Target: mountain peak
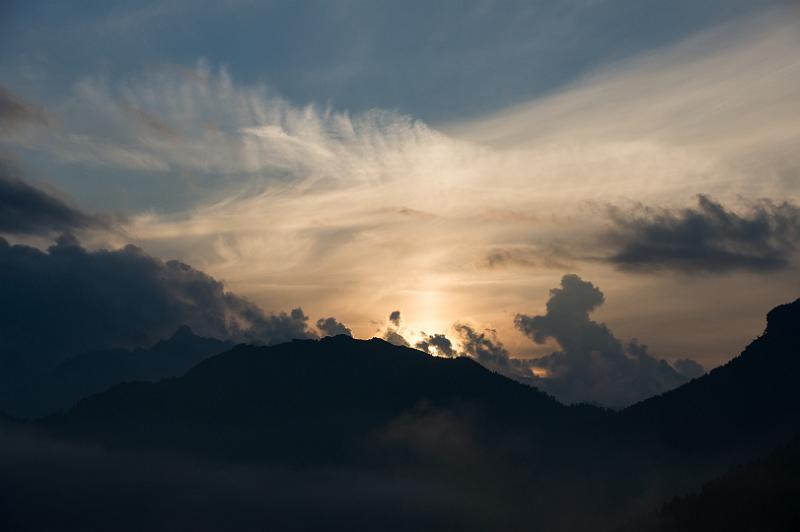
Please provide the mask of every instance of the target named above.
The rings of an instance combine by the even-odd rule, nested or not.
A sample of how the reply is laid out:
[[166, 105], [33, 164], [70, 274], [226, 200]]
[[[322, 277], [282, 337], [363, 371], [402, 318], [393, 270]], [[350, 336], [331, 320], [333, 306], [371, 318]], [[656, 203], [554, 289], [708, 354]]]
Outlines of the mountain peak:
[[199, 336], [187, 325], [181, 325], [170, 337], [160, 341], [153, 345], [150, 350], [156, 352], [173, 352], [185, 355], [187, 351], [200, 351], [205, 352], [210, 350], [216, 353], [221, 352], [224, 348], [233, 346], [232, 343], [217, 339]]
[[172, 336], [171, 339], [178, 339], [190, 337], [194, 337], [196, 336], [190, 326], [184, 324], [178, 327], [178, 328]]
[[793, 334], [800, 320], [800, 298], [793, 302], [781, 305], [771, 310], [767, 315], [767, 326], [766, 333], [772, 336], [784, 336], [789, 334]]

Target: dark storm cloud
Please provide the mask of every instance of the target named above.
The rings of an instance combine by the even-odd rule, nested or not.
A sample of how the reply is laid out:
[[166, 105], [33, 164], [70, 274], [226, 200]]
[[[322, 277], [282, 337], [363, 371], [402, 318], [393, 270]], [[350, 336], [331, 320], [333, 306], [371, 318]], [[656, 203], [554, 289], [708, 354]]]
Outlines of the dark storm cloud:
[[27, 102], [6, 88], [0, 85], [0, 131], [26, 125], [46, 125], [50, 122], [44, 111], [39, 107]]
[[629, 211], [612, 209], [610, 214], [612, 226], [605, 237], [614, 249], [607, 260], [623, 269], [648, 271], [673, 270], [688, 272], [725, 272], [738, 270], [769, 272], [790, 266], [800, 241], [800, 208], [788, 202], [778, 204], [768, 201], [755, 202], [746, 213], [736, 213], [702, 194], [698, 199], [697, 206], [678, 210], [659, 210], [642, 207]]
[[519, 313], [515, 319], [515, 326], [539, 345], [553, 338], [562, 349], [546, 356], [528, 361], [529, 365], [547, 373], [543, 378], [537, 378], [537, 385], [566, 403], [583, 402], [596, 402], [611, 406], [623, 406], [663, 392], [684, 383], [687, 379], [664, 361], [651, 356], [646, 347], [634, 340], [625, 345], [603, 324], [590, 319], [589, 314], [605, 302], [604, 295], [597, 287], [575, 275], [564, 275], [560, 287], [551, 290], [545, 315], [530, 316]]
[[[299, 308], [292, 309], [289, 313], [265, 314], [257, 305], [242, 297], [226, 292], [224, 300], [227, 306], [226, 310], [228, 318], [228, 338], [254, 344], [275, 344], [289, 341], [293, 339], [313, 338], [317, 336], [308, 326], [309, 317]], [[220, 283], [209, 276], [206, 276], [215, 283]]]
[[452, 342], [443, 334], [434, 334], [428, 335], [423, 332], [423, 339], [415, 344], [416, 348], [430, 354], [437, 354], [440, 356], [448, 357], [452, 358], [458, 355], [453, 346]]
[[399, 310], [395, 310], [390, 313], [389, 318], [390, 323], [391, 323], [395, 326], [400, 326], [401, 314]]
[[83, 229], [107, 227], [107, 223], [99, 218], [85, 214], [62, 199], [43, 189], [34, 186], [23, 180], [13, 166], [7, 162], [0, 159], [0, 233], [13, 234], [46, 235], [56, 232], [71, 231]]
[[352, 331], [347, 327], [332, 317], [318, 319], [316, 323], [317, 329], [321, 332], [323, 336], [330, 336], [343, 335], [352, 336]]
[[38, 365], [56, 361], [66, 355], [87, 349], [147, 345], [170, 335], [181, 325], [187, 325], [200, 335], [232, 340], [267, 344], [316, 336], [308, 327], [308, 317], [299, 309], [273, 315], [266, 314], [252, 302], [225, 290], [223, 284], [212, 277], [179, 261], [161, 261], [133, 245], [117, 250], [86, 251], [72, 236], [62, 236], [45, 252], [23, 245], [11, 245], [0, 237], [0, 340], [0, 350], [6, 361], [15, 360], [23, 364]]

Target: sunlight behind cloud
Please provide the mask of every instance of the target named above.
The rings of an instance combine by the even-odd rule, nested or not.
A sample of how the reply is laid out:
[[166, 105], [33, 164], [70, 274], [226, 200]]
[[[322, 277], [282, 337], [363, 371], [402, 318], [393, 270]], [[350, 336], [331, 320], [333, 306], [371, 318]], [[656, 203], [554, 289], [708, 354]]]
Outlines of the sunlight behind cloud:
[[[529, 349], [511, 326], [511, 317], [542, 297], [564, 271], [585, 271], [609, 290], [632, 291], [640, 285], [635, 278], [620, 278], [602, 259], [596, 232], [607, 224], [607, 204], [627, 206], [634, 201], [661, 207], [687, 206], [699, 192], [729, 204], [739, 197], [798, 198], [800, 82], [800, 44], [794, 18], [774, 14], [754, 21], [740, 21], [703, 33], [677, 45], [605, 69], [564, 90], [491, 116], [437, 129], [400, 113], [377, 110], [354, 114], [319, 105], [295, 106], [263, 85], [237, 83], [224, 67], [213, 67], [201, 59], [192, 71], [164, 67], [120, 84], [90, 77], [76, 85], [74, 96], [56, 111], [62, 122], [75, 128], [42, 128], [13, 134], [7, 141], [72, 163], [149, 173], [165, 172], [184, 181], [194, 200], [191, 209], [132, 213], [123, 229], [131, 239], [157, 255], [180, 258], [222, 279], [234, 290], [285, 309], [300, 304], [311, 313], [333, 314], [351, 326], [356, 334], [368, 337], [382, 308], [401, 306], [420, 321], [408, 325], [431, 334], [466, 316], [493, 327], [511, 349]], [[662, 332], [654, 329], [647, 342], [658, 347]]]
[[[237, 193], [182, 214], [135, 220], [129, 230], [145, 243], [167, 239], [185, 255], [243, 291], [275, 297], [268, 287], [294, 283], [308, 288], [310, 300], [352, 321], [357, 333], [365, 334], [379, 305], [418, 306], [419, 330], [443, 323], [402, 294], [422, 293], [421, 276], [441, 276], [436, 297], [449, 302], [449, 319], [470, 315], [497, 328], [512, 348], [522, 348], [508, 324], [510, 314], [525, 303], [523, 293], [541, 293], [564, 268], [581, 268], [605, 276], [603, 266], [591, 263], [591, 234], [603, 221], [605, 203], [627, 204], [631, 199], [662, 206], [687, 205], [698, 190], [732, 202], [741, 192], [765, 197], [796, 196], [796, 181], [784, 177], [800, 165], [797, 154], [783, 147], [800, 138], [795, 117], [800, 94], [797, 54], [800, 47], [790, 19], [769, 18], [728, 25], [598, 74], [568, 90], [497, 115], [448, 129], [454, 136], [445, 135], [409, 117], [377, 111], [355, 116], [309, 106], [298, 109], [281, 100], [258, 99], [256, 88], [240, 88], [223, 73], [209, 78], [203, 97], [218, 102], [237, 101], [238, 135], [245, 162], [231, 161], [229, 172], [250, 171]], [[471, 299], [483, 299], [497, 282], [526, 287], [516, 296], [484, 313]], [[517, 251], [516, 269], [486, 269], [484, 258], [495, 248]], [[731, 47], [733, 35], [747, 37]], [[364, 306], [356, 309], [345, 301], [356, 300]], [[261, 188], [245, 188], [254, 178]], [[461, 297], [465, 290], [481, 297]], [[620, 279], [619, 290], [632, 281]]]

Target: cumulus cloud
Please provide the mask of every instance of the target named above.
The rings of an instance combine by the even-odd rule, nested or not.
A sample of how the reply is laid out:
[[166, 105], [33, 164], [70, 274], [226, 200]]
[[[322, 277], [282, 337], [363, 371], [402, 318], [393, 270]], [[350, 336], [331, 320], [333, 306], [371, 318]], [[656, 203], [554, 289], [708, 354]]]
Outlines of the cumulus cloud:
[[427, 353], [450, 358], [458, 356], [458, 354], [450, 340], [445, 336], [447, 335], [437, 333], [428, 335], [422, 331], [422, 339], [417, 342], [414, 347]]
[[[317, 308], [329, 309], [355, 327], [356, 334], [372, 332], [354, 302], [368, 302], [372, 309], [392, 304], [420, 315], [419, 308], [432, 308], [423, 322], [439, 324], [448, 306], [453, 316], [481, 316], [504, 337], [513, 326], [503, 315], [524, 308], [524, 294], [549, 288], [541, 248], [552, 241], [574, 244], [570, 261], [585, 269], [607, 266], [584, 260], [581, 240], [594, 236], [605, 214], [583, 208], [586, 200], [608, 203], [631, 197], [652, 205], [674, 205], [701, 190], [726, 203], [734, 196], [797, 198], [798, 124], [795, 118], [800, 86], [796, 64], [797, 38], [788, 16], [757, 28], [729, 27], [593, 74], [560, 91], [495, 116], [460, 124], [439, 124], [449, 136], [411, 117], [389, 112], [350, 113], [323, 105], [290, 104], [259, 83], [245, 83], [202, 61], [188, 71], [157, 67], [121, 79], [93, 77], [80, 81], [67, 99], [51, 105], [64, 128], [31, 128], [16, 139], [22, 153], [34, 153], [43, 161], [82, 174], [79, 185], [97, 197], [118, 188], [119, 176], [136, 176], [125, 183], [159, 183], [157, 192], [136, 190], [130, 200], [135, 211], [124, 231], [148, 249], [178, 257], [267, 300], [284, 295], [287, 286], [307, 286]], [[710, 359], [728, 351], [735, 341], [700, 340], [706, 345], [675, 345], [671, 331], [660, 327], [646, 332], [649, 342], [676, 346], [670, 357], [691, 347]], [[791, 284], [788, 275], [771, 280], [772, 294]], [[733, 304], [713, 319], [718, 327], [733, 315]], [[665, 298], [652, 297], [654, 308], [669, 309]], [[658, 291], [673, 293], [668, 279], [660, 279]], [[747, 300], [767, 305], [765, 291]], [[430, 220], [410, 213], [432, 213]], [[751, 324], [761, 318], [750, 312]]]
[[647, 347], [634, 338], [625, 344], [612, 334], [606, 325], [589, 320], [589, 313], [603, 304], [604, 296], [598, 288], [574, 275], [565, 275], [560, 288], [553, 289], [547, 305], [547, 314], [540, 316], [516, 315], [515, 326], [536, 342], [542, 344], [552, 338], [559, 342], [561, 350], [539, 358], [521, 358], [513, 355], [498, 337], [496, 329], [477, 327], [468, 323], [458, 322], [453, 325], [457, 344], [443, 334], [423, 335], [414, 347], [427, 353], [450, 357], [466, 356], [472, 358], [489, 370], [548, 392], [564, 403], [588, 402], [613, 407], [622, 407], [666, 391], [705, 373], [703, 367], [693, 360], [683, 359], [676, 362], [674, 367], [650, 354]]
[[699, 195], [696, 206], [683, 209], [657, 209], [641, 206], [628, 211], [613, 207], [610, 211], [611, 227], [605, 237], [615, 249], [607, 260], [623, 269], [648, 271], [673, 270], [688, 272], [725, 272], [740, 270], [767, 272], [788, 267], [792, 264], [800, 239], [800, 208], [790, 202], [776, 203], [765, 200], [753, 203], [745, 212], [733, 211], [708, 197]]
[[410, 347], [410, 343], [408, 341], [403, 335], [401, 331], [401, 314], [399, 310], [395, 310], [390, 313], [385, 330], [382, 334], [382, 338], [388, 342], [394, 345]]
[[460, 323], [456, 323], [453, 327], [462, 340], [462, 348], [465, 354], [475, 359], [482, 364], [494, 368], [502, 368], [508, 365], [510, 355], [503, 345], [497, 340], [496, 331], [489, 329], [482, 331], [478, 331], [468, 324]]
[[456, 323], [453, 327], [459, 336], [462, 349], [459, 356], [467, 356], [474, 359], [487, 368], [506, 376], [530, 384], [535, 384], [534, 375], [526, 360], [513, 357], [498, 338], [495, 329], [476, 330], [473, 326], [463, 323]]
[[321, 318], [316, 322], [316, 326], [323, 336], [331, 336], [342, 335], [352, 336], [352, 332], [348, 327], [341, 323], [333, 317], [326, 318]]
[[228, 315], [228, 338], [254, 344], [275, 344], [285, 342], [293, 339], [312, 338], [317, 336], [308, 326], [309, 318], [300, 307], [294, 308], [289, 313], [281, 312], [273, 314], [267, 314], [251, 301], [226, 291], [225, 298]]
[[249, 300], [227, 291], [220, 281], [179, 261], [162, 261], [131, 245], [120, 249], [91, 251], [83, 248], [74, 236], [61, 236], [46, 252], [23, 245], [12, 245], [0, 238], [0, 286], [4, 287], [0, 294], [0, 349], [6, 361], [32, 365], [48, 364], [70, 354], [86, 349], [146, 345], [172, 334], [180, 325], [187, 325], [200, 335], [246, 342], [268, 344], [316, 336], [308, 326], [308, 318], [299, 307], [289, 313], [267, 314]]
[[86, 214], [52, 192], [32, 185], [24, 180], [10, 163], [0, 159], [0, 233], [28, 235], [48, 235], [55, 232], [74, 231], [84, 229], [107, 227], [107, 223], [98, 217]]
[[595, 402], [614, 407], [624, 406], [673, 388], [685, 382], [688, 379], [667, 363], [650, 355], [646, 346], [634, 339], [626, 345], [612, 333], [606, 325], [591, 320], [589, 314], [604, 303], [605, 296], [596, 286], [571, 273], [562, 278], [560, 287], [551, 290], [545, 314], [533, 316], [518, 314], [515, 318], [515, 327], [538, 344], [543, 344], [549, 339], [554, 339], [561, 349], [545, 356], [527, 361], [531, 368], [538, 369], [542, 376], [535, 383], [564, 402]]
[[384, 334], [382, 338], [393, 345], [409, 347], [410, 345], [408, 341], [396, 330], [389, 328]]

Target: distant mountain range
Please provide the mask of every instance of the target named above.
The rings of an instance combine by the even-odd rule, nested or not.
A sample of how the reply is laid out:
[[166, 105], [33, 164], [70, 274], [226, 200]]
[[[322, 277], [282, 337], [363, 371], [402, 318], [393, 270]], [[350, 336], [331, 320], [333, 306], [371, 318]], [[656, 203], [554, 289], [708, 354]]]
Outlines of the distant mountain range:
[[[72, 409], [28, 424], [5, 420], [0, 498], [8, 526], [17, 529], [42, 529], [285, 530], [337, 529], [358, 530], [497, 530], [603, 531], [644, 523], [656, 530], [692, 517], [687, 505], [725, 504], [725, 490], [673, 503], [660, 514], [652, 513], [674, 496], [692, 493], [734, 465], [755, 460], [800, 433], [800, 396], [797, 391], [800, 300], [769, 312], [767, 330], [731, 362], [679, 388], [616, 413], [591, 406], [565, 406], [544, 393], [491, 372], [467, 358], [438, 358], [376, 339], [358, 340], [342, 336], [263, 347], [240, 345], [215, 356], [208, 356], [221, 345], [181, 331], [173, 339], [149, 349], [141, 361], [177, 350], [185, 353], [169, 363], [132, 365], [121, 352], [102, 374], [106, 380], [139, 373], [141, 380], [180, 374], [189, 360], [203, 360], [181, 376], [154, 382], [128, 382], [79, 401]], [[85, 377], [98, 364], [89, 354], [59, 367]], [[782, 504], [786, 490], [777, 490], [771, 504]], [[796, 445], [785, 452], [796, 458]], [[733, 493], [730, 504], [743, 504]], [[660, 523], [654, 515], [672, 518]]]
[[205, 358], [233, 348], [233, 343], [194, 335], [189, 327], [183, 326], [170, 338], [159, 342], [149, 348], [97, 350], [77, 355], [62, 362], [50, 370], [18, 369], [0, 374], [0, 410], [21, 417], [39, 417], [72, 407], [80, 399], [105, 390], [116, 384], [133, 381], [153, 381], [181, 375]]

